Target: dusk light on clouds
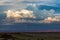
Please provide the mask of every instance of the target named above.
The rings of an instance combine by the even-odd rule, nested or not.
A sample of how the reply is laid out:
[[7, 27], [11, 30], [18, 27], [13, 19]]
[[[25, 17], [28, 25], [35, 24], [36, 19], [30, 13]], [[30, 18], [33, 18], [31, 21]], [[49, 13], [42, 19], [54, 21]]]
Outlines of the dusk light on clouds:
[[[16, 21], [19, 22], [20, 21], [21, 24], [21, 17], [22, 19], [27, 20], [27, 19], [31, 19], [32, 18], [32, 19], [40, 19], [40, 20], [37, 21], [36, 20], [29, 20], [32, 21], [34, 23], [34, 21], [37, 23], [41, 23], [40, 21], [44, 21], [47, 18], [47, 20], [45, 21], [46, 23], [49, 22], [49, 16], [51, 18], [50, 22], [53, 22], [59, 20], [60, 21], [60, 18], [59, 17], [58, 18], [55, 16], [55, 12], [57, 11], [51, 8], [51, 9], [48, 10], [46, 9], [41, 10], [41, 9], [38, 9], [39, 6], [41, 6], [41, 5], [46, 5], [46, 6], [56, 6], [56, 7], [60, 7], [55, 4], [60, 4], [58, 2], [56, 2], [56, 0], [2, 0], [0, 1], [0, 5], [7, 5], [7, 6], [9, 5], [13, 7], [8, 7], [8, 9], [7, 10], [3, 11], [5, 14], [6, 16], [5, 19], [4, 19], [5, 21], [2, 21], [3, 23], [5, 23], [5, 21], [7, 22], [8, 19], [9, 21], [15, 20], [15, 23]], [[51, 20], [54, 20], [54, 21]], [[27, 22], [27, 21], [24, 21]], [[41, 22], [44, 23], [44, 22]], [[31, 9], [33, 9], [31, 10]], [[60, 15], [58, 14], [58, 15]], [[11, 19], [11, 18], [13, 18]], [[25, 18], [27, 18], [25, 19]], [[41, 20], [41, 19], [43, 19]], [[56, 19], [58, 19], [56, 20]], [[14, 21], [13, 22], [14, 23]], [[30, 6], [30, 7], [29, 6]], [[39, 12], [38, 11], [39, 11]], [[37, 13], [38, 12], [38, 13]], [[52, 19], [53, 18], [53, 19]], [[55, 19], [54, 18], [55, 18]], [[3, 19], [2, 19], [3, 20]], [[46, 22], [47, 21], [47, 22]], [[10, 23], [10, 22], [9, 23]]]
[[[60, 24], [60, 0], [0, 0], [0, 25], [4, 26], [5, 25], [5, 26], [9, 26], [10, 25], [10, 26], [15, 26], [15, 27], [18, 26], [18, 27], [24, 26], [25, 25], [27, 27], [26, 30], [30, 30], [31, 29], [31, 27], [33, 27], [32, 30], [34, 29], [35, 30], [36, 28], [38, 28], [38, 27], [42, 27], [42, 29], [39, 29], [39, 30], [43, 30], [43, 28], [45, 28], [46, 25], [48, 30], [48, 27], [50, 27], [51, 26], [51, 29], [53, 29], [52, 26], [53, 25], [53, 28], [55, 26], [56, 27], [56, 25], [59, 25]], [[30, 24], [30, 27], [29, 27]], [[35, 28], [35, 27], [37, 27]], [[23, 28], [23, 27], [22, 27]], [[25, 28], [25, 27], [24, 28]], [[15, 29], [16, 29], [16, 28]], [[27, 29], [28, 28], [28, 29]], [[45, 29], [44, 30], [45, 30]]]

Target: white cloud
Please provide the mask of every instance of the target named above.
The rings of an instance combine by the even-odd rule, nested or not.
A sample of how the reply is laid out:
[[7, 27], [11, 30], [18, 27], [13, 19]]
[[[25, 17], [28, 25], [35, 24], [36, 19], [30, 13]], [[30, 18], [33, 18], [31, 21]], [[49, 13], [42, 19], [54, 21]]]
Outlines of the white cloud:
[[45, 10], [40, 10], [40, 13], [38, 14], [40, 18], [45, 18], [50, 17], [54, 17], [55, 10], [51, 9], [52, 10], [48, 10], [44, 9]]
[[[33, 16], [36, 14], [33, 14], [33, 11], [23, 9], [23, 10], [18, 11], [20, 10], [15, 11], [17, 10], [8, 10], [6, 14], [7, 15], [6, 18], [8, 18], [4, 20], [3, 25], [11, 25], [15, 23], [51, 23], [56, 22], [60, 22], [60, 15], [56, 15], [54, 13], [55, 11], [53, 9], [49, 10], [50, 11], [43, 9], [45, 10], [40, 10], [42, 11], [42, 17], [45, 19], [41, 20], [36, 21], [38, 20], [28, 20], [30, 19], [26, 20], [25, 18], [31, 18], [38, 19], [36, 17], [38, 16]], [[39, 16], [40, 14], [40, 19], [41, 17], [41, 13], [37, 15]], [[54, 17], [51, 16], [53, 16], [54, 14]], [[48, 17], [45, 17], [46, 16]]]
[[[17, 22], [15, 23], [19, 22], [18, 23], [22, 21], [22, 22], [26, 22], [26, 20], [22, 20], [20, 19], [31, 18], [35, 18], [34, 13], [33, 15], [33, 11], [28, 10], [24, 9], [19, 11], [14, 10], [10, 10], [6, 11], [6, 20], [5, 18], [6, 22], [10, 23], [10, 22], [12, 23]], [[13, 22], [11, 22], [12, 20]], [[13, 20], [14, 20], [15, 21], [13, 21]]]
[[56, 23], [60, 22], [60, 18], [52, 17], [54, 18], [50, 17], [48, 17], [43, 20], [39, 21], [39, 23], [51, 23], [58, 22]]
[[33, 11], [28, 10], [24, 9], [19, 11], [8, 10], [6, 15], [7, 15], [8, 18], [12, 17], [17, 18], [34, 18]]
[[[38, 17], [34, 15], [36, 14], [32, 13], [34, 12], [29, 10], [23, 9], [19, 11], [13, 10], [8, 10], [6, 14], [6, 17], [8, 21], [15, 20], [15, 22], [19, 22], [17, 23], [22, 22], [28, 22], [26, 21], [30, 22], [35, 23], [33, 22], [37, 23], [41, 23], [41, 21], [39, 20], [39, 21], [33, 20], [34, 21], [30, 20], [25, 20], [24, 18], [29, 18], [38, 19], [35, 17]], [[50, 11], [43, 9], [45, 10], [41, 10], [39, 14], [38, 13], [39, 19], [41, 18], [41, 17], [44, 18], [45, 21], [45, 18], [49, 17], [53, 17], [55, 11], [53, 9], [49, 10]], [[22, 21], [21, 18], [23, 18], [23, 19]], [[41, 13], [42, 13], [42, 14], [41, 15]], [[54, 19], [53, 18], [53, 20], [54, 20]], [[40, 16], [39, 16], [39, 15], [40, 15]]]

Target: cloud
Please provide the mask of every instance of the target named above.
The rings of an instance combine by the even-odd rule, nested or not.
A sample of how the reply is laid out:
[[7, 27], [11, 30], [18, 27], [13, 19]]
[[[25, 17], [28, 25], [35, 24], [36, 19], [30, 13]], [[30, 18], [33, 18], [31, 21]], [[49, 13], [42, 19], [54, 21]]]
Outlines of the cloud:
[[[10, 5], [14, 4], [14, 5], [18, 4], [17, 5], [23, 2], [27, 2], [25, 3], [29, 2], [27, 3], [31, 2], [32, 4], [33, 2], [37, 3], [35, 2], [40, 3], [46, 3], [44, 4], [48, 3], [47, 4], [55, 2], [55, 0], [1, 0], [0, 3], [1, 5], [5, 5], [8, 4], [9, 5], [10, 3]], [[6, 4], [4, 4], [4, 3], [5, 3]]]
[[54, 17], [55, 18], [49, 17], [47, 18], [46, 18], [41, 22], [43, 23], [47, 23], [58, 22], [60, 21], [60, 19], [58, 19]]
[[55, 1], [56, 0], [34, 0], [26, 1], [27, 0], [23, 1], [20, 3], [24, 3], [28, 4], [26, 3], [31, 4], [36, 4], [39, 5], [37, 4], [41, 5], [45, 5], [52, 6], [56, 6]]
[[[39, 1], [43, 3], [45, 2], [46, 3], [52, 3], [56, 1], [54, 0], [36, 0], [36, 1], [40, 2]], [[35, 0], [33, 0], [33, 1], [34, 1]]]
[[[41, 23], [41, 20], [36, 21], [36, 20], [32, 20], [32, 19], [36, 19], [39, 18], [39, 19], [41, 18], [45, 20], [45, 18], [52, 17], [54, 16], [54, 12], [55, 12], [52, 8], [51, 10], [45, 10], [45, 9], [44, 10], [40, 10], [40, 11], [39, 13], [38, 16], [32, 11], [31, 10], [22, 9], [22, 10], [9, 10], [6, 12], [6, 21], [9, 22], [9, 23], [12, 22], [13, 23], [15, 22], [15, 23], [19, 23], [20, 22], [21, 23], [21, 22], [30, 22], [30, 23], [34, 23], [35, 22], [35, 23]], [[29, 20], [30, 18], [32, 18], [31, 20]], [[53, 18], [53, 20], [56, 20]], [[38, 16], [40, 16], [38, 17]], [[13, 20], [15, 20], [13, 21]], [[42, 14], [41, 14], [42, 13]], [[28, 20], [27, 20], [28, 19]]]
[[[6, 19], [5, 17], [6, 22], [10, 23], [19, 22], [21, 21], [21, 19], [31, 19], [31, 18], [35, 19], [37, 17], [34, 16], [33, 11], [27, 10], [25, 9], [21, 9], [23, 10], [18, 11], [20, 10], [9, 10], [5, 12], [6, 14]], [[22, 20], [24, 22], [26, 20]], [[13, 20], [14, 20], [14, 21], [13, 22]]]
[[34, 18], [33, 11], [28, 10], [24, 9], [19, 11], [8, 10], [6, 15], [8, 15], [5, 17], [11, 18], [9, 17], [20, 18]]
[[56, 0], [22, 0], [25, 1], [36, 2], [54, 2]]
[[[25, 9], [17, 10], [13, 9], [15, 10], [7, 10], [6, 15], [6, 20], [5, 18], [6, 22], [8, 22], [9, 25], [10, 21], [11, 23], [18, 22], [16, 23], [23, 22], [28, 22], [26, 21], [30, 22], [35, 23], [33, 22], [38, 23], [42, 23], [40, 22], [44, 20], [40, 20], [40, 19], [44, 19], [45, 22], [45, 18], [51, 17], [54, 17], [55, 10], [54, 9], [48, 10], [44, 9], [42, 10], [38, 10], [38, 8], [36, 6], [38, 5], [34, 4], [33, 5], [31, 4], [29, 5], [28, 6], [32, 5], [31, 6], [35, 7], [32, 9], [34, 10], [29, 10]], [[38, 21], [34, 20], [32, 22], [32, 19], [39, 19]], [[25, 18], [29, 19], [32, 18], [31, 20], [26, 20]], [[17, 6], [14, 7], [18, 8], [20, 6], [15, 7]], [[26, 5], [25, 4], [25, 6], [26, 6]], [[36, 12], [36, 13], [35, 14], [35, 12]], [[38, 13], [37, 14], [37, 12], [38, 12]], [[55, 18], [53, 18], [53, 19], [54, 19]], [[11, 20], [12, 20], [13, 21], [11, 21]]]
[[[0, 3], [0, 5], [9, 5], [14, 6], [10, 9], [22, 9], [27, 7], [27, 5], [34, 4], [38, 5], [42, 5], [55, 6], [59, 4], [54, 3], [57, 1], [53, 0], [1, 0]], [[24, 3], [25, 2], [27, 3]]]
[[[41, 10], [37, 10], [39, 9], [35, 7], [37, 6], [35, 5], [45, 5], [52, 6], [56, 6], [55, 0], [1, 0], [0, 3], [0, 5], [9, 5], [13, 6], [9, 8], [12, 9], [22, 9], [20, 10], [8, 10], [6, 14], [7, 19], [5, 19], [4, 23], [6, 21], [7, 24], [12, 23], [16, 22], [14, 23], [18, 22], [16, 23], [23, 22], [27, 22], [36, 23], [40, 23], [47, 22], [48, 24], [48, 21], [50, 18], [48, 17], [51, 17], [52, 18], [51, 20], [52, 22], [52, 20], [56, 21], [60, 19], [56, 19], [54, 16], [56, 15], [54, 15], [55, 11], [56, 10], [50, 9], [52, 10], [45, 10], [47, 9]], [[34, 10], [26, 10], [25, 8], [28, 6], [30, 5], [36, 8], [33, 9]], [[26, 19], [31, 18], [33, 18], [30, 20], [26, 20], [25, 18], [28, 18]], [[38, 18], [39, 19], [38, 21], [34, 20], [32, 20], [32, 19], [37, 19]], [[41, 19], [39, 18], [43, 19], [44, 20], [40, 20]], [[47, 21], [45, 20], [46, 18], [47, 20]], [[25, 2], [27, 3], [22, 3]], [[35, 11], [36, 13], [34, 13]], [[52, 17], [54, 17], [53, 19]], [[37, 13], [37, 12], [38, 12], [39, 13]], [[12, 21], [11, 22], [11, 20], [12, 20]]]
[[[55, 10], [51, 9], [52, 10], [45, 10], [47, 9], [41, 10], [40, 11], [39, 15], [38, 13], [39, 19], [38, 21], [37, 18], [37, 17], [33, 11], [25, 9], [21, 9], [23, 10], [7, 10], [6, 13], [6, 18], [3, 20], [2, 25], [14, 25], [14, 23], [49, 23], [60, 22], [60, 15], [58, 14], [54, 14]], [[40, 19], [41, 17], [42, 19], [43, 20]]]
[[38, 13], [39, 18], [43, 18], [42, 19], [49, 17], [54, 17], [55, 10], [51, 9], [51, 10], [42, 9], [44, 10], [40, 10], [39, 15]]

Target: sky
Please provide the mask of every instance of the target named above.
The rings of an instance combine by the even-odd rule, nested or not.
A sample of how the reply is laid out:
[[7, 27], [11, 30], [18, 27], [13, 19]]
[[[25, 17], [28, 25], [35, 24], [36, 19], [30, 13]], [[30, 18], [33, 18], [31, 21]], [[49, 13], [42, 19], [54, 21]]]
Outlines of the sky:
[[[13, 23], [16, 23], [16, 22], [19, 23], [19, 22], [31, 22], [31, 23], [37, 23], [37, 25], [36, 26], [34, 24], [32, 24], [34, 27], [31, 26], [31, 24], [28, 25], [25, 25], [26, 26], [22, 25], [22, 26], [24, 26], [24, 28], [22, 27], [22, 28], [20, 27], [21, 25], [20, 24], [18, 24], [15, 26], [14, 24], [12, 25], [13, 28], [12, 28], [12, 30], [14, 29], [14, 30], [17, 30], [18, 29], [20, 32], [21, 30], [51, 30], [51, 29], [53, 30], [53, 29], [59, 29], [60, 30], [60, 27], [59, 26], [60, 26], [59, 20], [60, 21], [60, 0], [0, 0], [0, 24], [2, 23], [2, 26], [0, 25], [0, 30], [7, 30], [8, 31], [8, 29], [11, 30], [11, 27], [9, 26], [10, 24], [9, 23], [12, 22], [11, 20], [10, 21], [8, 17], [11, 17], [12, 15], [13, 19], [14, 19]], [[55, 18], [54, 15], [56, 11], [58, 12], [59, 11], [59, 14], [56, 13], [58, 18], [58, 19]], [[55, 21], [58, 21], [58, 23], [56, 23], [56, 25], [52, 23], [52, 24], [49, 24], [50, 22], [55, 22]], [[28, 20], [25, 20], [23, 19], [21, 20], [21, 18], [27, 18], [28, 19], [28, 18], [32, 18]], [[38, 24], [38, 23], [48, 23], [48, 25], [46, 24], [42, 24], [40, 28], [40, 24]], [[7, 27], [4, 26], [5, 24], [8, 25]], [[19, 21], [16, 20], [20, 19]], [[7, 15], [7, 18], [6, 18], [6, 15]], [[39, 20], [39, 21], [36, 21], [36, 20]], [[18, 9], [17, 11], [16, 9]], [[5, 19], [3, 19], [5, 17]], [[43, 19], [41, 20], [41, 18]], [[32, 22], [31, 20], [33, 20]], [[52, 25], [54, 26], [52, 27]], [[3, 25], [4, 27], [2, 27]], [[2, 21], [1, 21], [2, 18]], [[18, 27], [15, 27], [18, 26]], [[47, 27], [44, 27], [47, 26]], [[38, 4], [36, 5], [36, 4]], [[37, 8], [37, 7], [39, 7]], [[42, 9], [44, 9], [42, 10]], [[21, 13], [19, 14], [19, 13]], [[53, 17], [51, 18], [51, 17]], [[57, 26], [58, 25], [58, 27]], [[22, 29], [20, 30], [20, 29]], [[33, 4], [33, 5], [32, 4]], [[42, 6], [41, 5], [42, 5]], [[46, 9], [45, 8], [46, 8]], [[40, 9], [41, 9], [41, 10]], [[47, 9], [47, 10], [46, 9]], [[38, 12], [38, 13], [37, 13]], [[12, 14], [11, 13], [12, 13]], [[23, 15], [23, 16], [22, 16]], [[41, 21], [40, 20], [41, 20]], [[12, 24], [12, 23], [11, 24]], [[13, 25], [14, 25], [14, 26]], [[30, 25], [30, 26], [29, 26]], [[26, 27], [27, 26], [27, 27]], [[29, 27], [28, 27], [29, 26]], [[31, 26], [31, 27], [30, 26]]]
[[[46, 17], [48, 15], [46, 14], [47, 11], [49, 13], [49, 12], [52, 12], [49, 15], [52, 15], [53, 12], [54, 10], [54, 13], [56, 12], [55, 10], [59, 11], [60, 9], [59, 8], [60, 8], [60, 2], [59, 2], [60, 0], [0, 0], [0, 10], [1, 10], [1, 12], [0, 13], [2, 13], [2, 10], [5, 10], [3, 11], [4, 12], [4, 11], [10, 10], [10, 9], [14, 9], [15, 11], [16, 9], [22, 10], [26, 8], [29, 9], [29, 7], [28, 6], [31, 5], [34, 6], [34, 8], [33, 7], [31, 11], [35, 10], [36, 13], [33, 13], [36, 16], [38, 17], [38, 16], [41, 17], [41, 15], [43, 15], [43, 17]], [[45, 7], [46, 8], [45, 10], [44, 9], [40, 11], [44, 11], [44, 13], [43, 14], [40, 14], [41, 12], [39, 12], [40, 10], [38, 10], [38, 8], [36, 8], [36, 4], [38, 4], [38, 5], [45, 5], [43, 8]], [[46, 10], [48, 8], [48, 9], [51, 8], [51, 10]], [[46, 8], [46, 6], [49, 6]], [[41, 7], [39, 6], [39, 8]], [[54, 9], [52, 10], [52, 8]], [[27, 10], [29, 12], [29, 10]], [[37, 12], [39, 12], [38, 14]], [[43, 14], [45, 14], [45, 16]], [[30, 8], [31, 9], [31, 7]], [[33, 5], [32, 5], [33, 4]], [[28, 7], [28, 8], [27, 8]], [[26, 10], [25, 10], [26, 11]], [[52, 10], [52, 11], [51, 11]]]
[[[60, 5], [57, 4], [60, 4], [60, 1], [59, 3], [60, 0], [4, 0], [0, 0], [0, 5], [15, 5], [21, 3], [23, 1], [34, 2], [40, 2], [44, 4], [44, 3], [47, 4], [51, 5], [54, 4], [52, 5], [56, 5], [60, 6]], [[51, 4], [51, 3], [52, 3], [53, 4]]]
[[60, 1], [59, 3], [60, 0], [0, 0], [0, 7], [2, 5], [13, 6], [8, 8], [10, 8], [13, 9], [11, 8], [18, 9], [22, 9], [27, 7], [25, 6], [27, 6], [34, 2], [34, 4], [38, 3], [40, 5], [44, 5], [51, 6], [55, 6], [60, 7]]
[[[60, 7], [60, 2], [59, 2], [60, 0], [0, 0], [0, 7], [1, 5], [10, 5], [10, 6], [13, 6], [13, 9], [14, 7], [17, 8], [18, 10], [19, 8], [22, 9], [22, 8], [25, 8], [27, 6], [27, 4], [29, 4], [29, 1], [31, 3], [35, 2], [34, 4], [38, 3], [39, 5], [57, 6], [57, 7]], [[25, 4], [24, 1], [26, 2]], [[28, 3], [27, 3], [28, 2]], [[20, 8], [21, 7], [21, 8]]]

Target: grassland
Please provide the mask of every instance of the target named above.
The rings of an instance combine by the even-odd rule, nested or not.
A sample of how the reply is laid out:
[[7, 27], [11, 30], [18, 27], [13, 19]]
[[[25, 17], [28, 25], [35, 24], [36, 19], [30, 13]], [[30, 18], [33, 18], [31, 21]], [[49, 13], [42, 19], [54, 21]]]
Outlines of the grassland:
[[22, 32], [18, 33], [0, 33], [0, 40], [60, 40], [60, 33], [52, 32], [54, 33], [50, 32]]

